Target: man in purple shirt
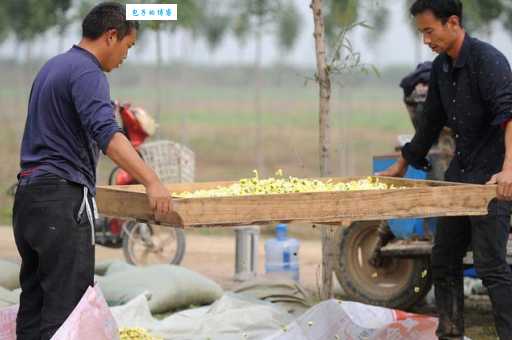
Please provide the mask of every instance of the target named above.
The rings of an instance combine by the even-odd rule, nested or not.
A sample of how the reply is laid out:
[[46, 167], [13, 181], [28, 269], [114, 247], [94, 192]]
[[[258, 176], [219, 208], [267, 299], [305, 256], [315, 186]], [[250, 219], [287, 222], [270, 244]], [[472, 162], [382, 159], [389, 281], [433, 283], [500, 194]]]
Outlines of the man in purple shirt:
[[128, 50], [135, 44], [138, 22], [125, 20], [125, 7], [113, 1], [97, 5], [84, 19], [82, 25], [83, 35], [82, 40], [68, 51], [49, 60], [38, 73], [33, 83], [30, 95], [27, 118], [21, 149], [21, 170], [13, 210], [13, 227], [16, 244], [22, 259], [20, 278], [22, 291], [17, 321], [17, 340], [50, 339], [75, 307], [89, 285], [94, 284], [94, 236], [96, 167], [100, 150], [146, 187], [149, 202], [155, 214], [155, 220], [172, 210], [170, 195], [153, 170], [145, 164], [123, 134], [115, 120], [114, 110], [110, 97], [108, 80], [103, 72], [109, 72], [120, 65], [127, 56]]

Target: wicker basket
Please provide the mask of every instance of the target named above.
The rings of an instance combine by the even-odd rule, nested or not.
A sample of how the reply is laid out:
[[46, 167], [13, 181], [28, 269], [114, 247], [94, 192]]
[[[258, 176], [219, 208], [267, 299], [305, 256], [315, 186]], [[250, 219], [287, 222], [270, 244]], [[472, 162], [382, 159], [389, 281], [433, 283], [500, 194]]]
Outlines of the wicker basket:
[[195, 157], [194, 152], [187, 147], [178, 143], [167, 140], [160, 140], [145, 143], [139, 146], [139, 152], [144, 161], [153, 169], [164, 183], [193, 182], [195, 171]]

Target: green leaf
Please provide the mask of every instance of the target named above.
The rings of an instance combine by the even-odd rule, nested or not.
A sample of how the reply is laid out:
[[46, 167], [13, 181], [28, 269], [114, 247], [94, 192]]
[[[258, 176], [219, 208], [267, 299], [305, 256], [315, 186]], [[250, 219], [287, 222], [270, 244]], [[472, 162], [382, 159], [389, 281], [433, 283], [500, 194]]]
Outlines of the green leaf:
[[378, 69], [375, 65], [372, 64], [371, 66], [372, 70], [376, 75], [377, 77], [381, 78], [381, 75]]
[[370, 25], [364, 22], [360, 22], [359, 24], [358, 22], [358, 26], [368, 29], [372, 30], [375, 28]]

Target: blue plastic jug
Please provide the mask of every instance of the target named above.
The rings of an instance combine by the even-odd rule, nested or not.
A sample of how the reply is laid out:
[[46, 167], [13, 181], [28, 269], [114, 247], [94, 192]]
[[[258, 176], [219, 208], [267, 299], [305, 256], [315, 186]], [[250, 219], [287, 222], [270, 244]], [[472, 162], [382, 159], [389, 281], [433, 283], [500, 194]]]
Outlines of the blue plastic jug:
[[284, 275], [289, 277], [294, 280], [299, 281], [299, 268], [298, 253], [300, 245], [299, 240], [292, 238], [288, 238], [287, 234], [288, 228], [286, 224], [278, 224], [275, 229], [276, 233], [276, 237], [268, 240], [265, 243], [265, 269], [267, 273], [281, 273]]

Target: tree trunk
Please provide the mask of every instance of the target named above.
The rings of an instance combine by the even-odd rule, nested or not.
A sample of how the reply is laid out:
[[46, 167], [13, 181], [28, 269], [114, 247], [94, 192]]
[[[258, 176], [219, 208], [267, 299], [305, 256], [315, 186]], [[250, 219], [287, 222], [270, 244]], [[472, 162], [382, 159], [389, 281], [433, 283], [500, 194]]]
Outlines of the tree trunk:
[[493, 33], [492, 22], [487, 24], [484, 27], [484, 35], [486, 39], [485, 41], [491, 43], [492, 43], [492, 37]]
[[422, 62], [422, 43], [421, 39], [423, 39], [416, 34], [414, 36], [414, 45], [415, 59], [415, 63], [416, 65]]
[[188, 33], [185, 29], [185, 31], [182, 31], [181, 38], [181, 45], [179, 49], [181, 52], [180, 58], [182, 62], [185, 61], [189, 60], [189, 57], [192, 55], [188, 45], [189, 44], [189, 40]]
[[337, 245], [337, 235], [339, 235], [338, 226], [328, 225], [321, 226], [322, 255], [322, 286], [320, 299], [325, 300], [330, 299], [334, 297], [333, 290], [333, 280], [334, 266], [336, 262], [337, 256], [339, 253]]
[[265, 175], [265, 159], [264, 155], [263, 116], [261, 105], [262, 77], [261, 62], [262, 64], [262, 36], [261, 27], [263, 27], [263, 17], [261, 14], [258, 18], [258, 25], [255, 32], [256, 37], [255, 56], [255, 87], [254, 96], [255, 114], [257, 118], [256, 138], [257, 148], [256, 156], [257, 158], [257, 168], [260, 172], [260, 174]]
[[330, 107], [331, 85], [330, 76], [326, 60], [325, 31], [322, 9], [322, 0], [312, 0], [311, 7], [313, 11], [314, 19], [314, 34], [316, 54], [317, 73], [316, 75], [319, 86], [319, 140], [320, 172], [321, 176], [330, 176], [330, 159], [329, 155], [330, 143]]
[[26, 68], [25, 66], [23, 80], [25, 86], [31, 87], [30, 86], [32, 76], [33, 64], [32, 66], [33, 53], [32, 46], [34, 43], [34, 39], [30, 39], [25, 41], [26, 47], [26, 55], [25, 62]]
[[171, 63], [174, 58], [173, 59], [173, 54], [176, 48], [175, 40], [177, 39], [176, 36], [176, 32], [169, 30], [168, 48], [167, 51], [167, 63]]
[[[155, 115], [156, 122], [159, 124], [161, 123], [161, 83], [162, 61], [162, 39], [161, 35], [162, 33], [160, 27], [155, 31], [156, 35], [156, 46], [157, 62], [156, 73], [155, 77], [157, 89], [157, 99]], [[157, 131], [157, 135], [159, 134]]]
[[64, 49], [64, 41], [66, 29], [64, 26], [59, 26], [58, 29], [58, 53], [62, 53]]
[[[322, 177], [330, 175], [329, 149], [330, 147], [330, 123], [329, 119], [330, 107], [331, 85], [329, 72], [326, 60], [325, 31], [322, 9], [322, 0], [312, 0], [310, 7], [312, 9], [314, 20], [314, 33], [316, 56], [317, 72], [316, 77], [319, 84], [319, 142], [320, 172]], [[335, 235], [334, 228], [330, 227], [326, 227], [322, 229], [322, 280], [321, 299], [328, 299], [333, 296], [332, 283], [333, 269], [334, 271]]]

